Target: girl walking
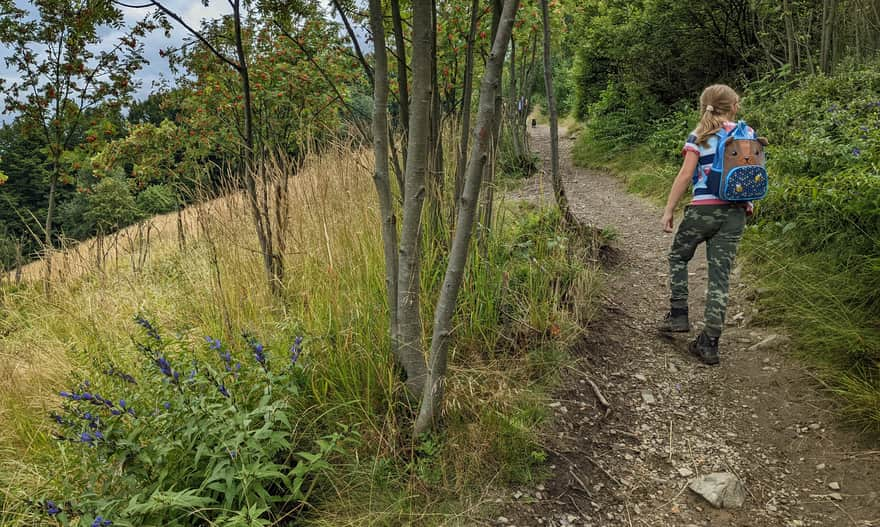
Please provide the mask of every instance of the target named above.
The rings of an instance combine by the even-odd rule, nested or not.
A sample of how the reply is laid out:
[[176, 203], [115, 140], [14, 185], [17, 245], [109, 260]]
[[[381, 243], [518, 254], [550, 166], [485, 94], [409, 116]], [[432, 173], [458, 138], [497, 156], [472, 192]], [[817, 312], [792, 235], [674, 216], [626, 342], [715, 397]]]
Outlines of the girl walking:
[[[704, 329], [689, 346], [690, 351], [707, 364], [719, 364], [718, 342], [722, 332], [728, 300], [729, 275], [746, 222], [746, 216], [751, 214], [752, 206], [750, 202], [733, 202], [721, 200], [712, 190], [718, 188], [709, 179], [718, 141], [718, 134], [722, 129], [729, 132], [737, 126], [734, 120], [739, 109], [739, 95], [727, 85], [716, 84], [705, 88], [700, 97], [700, 120], [695, 130], [688, 136], [682, 151], [684, 158], [681, 168], [673, 183], [661, 221], [665, 232], [673, 232], [674, 209], [691, 184], [693, 188], [692, 202], [685, 208], [684, 218], [678, 227], [669, 254], [671, 298], [670, 309], [659, 327], [662, 332], [689, 332], [688, 301], [688, 265], [698, 245], [705, 242], [708, 264], [708, 288], [704, 315], [705, 323]], [[748, 132], [754, 139], [754, 131], [749, 128]]]

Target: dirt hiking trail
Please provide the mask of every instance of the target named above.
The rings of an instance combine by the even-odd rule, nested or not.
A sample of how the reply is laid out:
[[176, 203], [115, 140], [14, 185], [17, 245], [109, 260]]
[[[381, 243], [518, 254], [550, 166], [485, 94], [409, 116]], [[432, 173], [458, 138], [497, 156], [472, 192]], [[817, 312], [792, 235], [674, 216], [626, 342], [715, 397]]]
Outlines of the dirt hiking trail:
[[[643, 198], [627, 194], [621, 182], [613, 177], [571, 165], [572, 138], [560, 137], [560, 163], [572, 209], [582, 221], [616, 232], [617, 263], [608, 269], [603, 315], [590, 327], [584, 349], [578, 351], [576, 365], [563, 373], [564, 383], [551, 406], [555, 414], [555, 426], [543, 440], [549, 451], [550, 479], [542, 485], [523, 487], [498, 501], [499, 516], [489, 519], [487, 524], [512, 526], [720, 526], [837, 526], [880, 527], [880, 446], [844, 427], [836, 407], [804, 367], [786, 354], [787, 339], [775, 329], [750, 326], [755, 307], [746, 297], [751, 293], [734, 270], [727, 326], [720, 345], [721, 366], [708, 368], [687, 353], [687, 343], [694, 333], [663, 339], [654, 328], [667, 309], [667, 252], [673, 237], [660, 229], [661, 209]], [[739, 509], [717, 509], [688, 488], [689, 480], [714, 472], [734, 473], [745, 487], [745, 503]], [[702, 318], [706, 281], [705, 251], [701, 248], [690, 267], [692, 326]], [[552, 200], [549, 176], [540, 174], [525, 182], [517, 197], [540, 200]], [[531, 130], [531, 146], [544, 160], [545, 172], [549, 172], [549, 128], [543, 125]], [[589, 381], [593, 381], [612, 408], [608, 416]]]

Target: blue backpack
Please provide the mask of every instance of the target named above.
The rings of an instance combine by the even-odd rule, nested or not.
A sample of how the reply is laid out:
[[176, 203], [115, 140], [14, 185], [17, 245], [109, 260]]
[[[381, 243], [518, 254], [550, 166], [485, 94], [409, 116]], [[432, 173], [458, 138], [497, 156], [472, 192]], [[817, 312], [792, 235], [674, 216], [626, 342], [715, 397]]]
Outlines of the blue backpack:
[[717, 133], [718, 139], [714, 160], [708, 177], [707, 185], [711, 193], [726, 201], [755, 201], [765, 197], [768, 190], [768, 176], [765, 165], [765, 153], [764, 148], [768, 143], [766, 138], [754, 136], [744, 121], [740, 120], [734, 128], [728, 132], [723, 128]]

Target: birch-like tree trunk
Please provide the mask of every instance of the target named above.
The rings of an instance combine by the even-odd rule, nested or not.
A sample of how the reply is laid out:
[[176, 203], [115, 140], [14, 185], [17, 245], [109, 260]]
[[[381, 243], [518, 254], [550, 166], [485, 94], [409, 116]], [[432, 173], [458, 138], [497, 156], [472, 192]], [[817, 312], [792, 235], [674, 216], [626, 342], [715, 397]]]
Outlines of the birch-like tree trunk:
[[395, 52], [397, 59], [397, 70], [399, 90], [399, 106], [400, 118], [404, 133], [404, 136], [408, 135], [408, 129], [410, 117], [409, 112], [409, 87], [408, 72], [406, 64], [406, 45], [404, 36], [402, 19], [400, 9], [399, 0], [391, 0], [391, 11], [394, 37], [395, 41]]
[[389, 140], [387, 112], [387, 104], [389, 88], [387, 56], [383, 20], [382, 0], [369, 0], [370, 23], [374, 47], [374, 101], [372, 129], [375, 162], [374, 181], [378, 197], [382, 224], [382, 233], [385, 263], [385, 276], [386, 290], [390, 320], [390, 340], [393, 355], [399, 363], [403, 364], [397, 346], [398, 328], [397, 297], [398, 293], [397, 230], [389, 173]]
[[510, 38], [519, 0], [505, 0], [500, 23], [481, 84], [479, 108], [474, 131], [474, 141], [467, 166], [465, 182], [458, 210], [458, 217], [446, 272], [435, 311], [428, 375], [423, 391], [419, 414], [413, 431], [418, 434], [428, 431], [434, 426], [439, 415], [443, 397], [452, 320], [469, 252], [472, 233], [477, 211], [483, 170], [492, 144], [492, 132], [495, 109], [495, 90], [500, 82], [504, 59]]
[[564, 219], [569, 220], [570, 213], [564, 188], [559, 169], [558, 118], [552, 76], [551, 45], [548, 0], [541, 0], [541, 4], [543, 24], [543, 61], [545, 88], [550, 125], [551, 147], [551, 179], [556, 203]]
[[443, 221], [442, 206], [445, 174], [441, 125], [442, 121], [442, 110], [438, 83], [437, 60], [437, 37], [436, 0], [432, 0], [431, 49], [431, 86], [432, 101], [430, 113], [428, 199], [428, 214], [430, 227], [427, 231], [427, 242], [432, 245], [442, 244], [443, 241], [439, 235]]
[[470, 18], [470, 24], [468, 36], [462, 94], [461, 127], [461, 137], [459, 145], [455, 178], [453, 215], [457, 210], [457, 204], [460, 198], [464, 183], [464, 176], [467, 160], [469, 143], [472, 94], [473, 79], [474, 47], [479, 18], [479, 0], [472, 0]]
[[403, 215], [399, 249], [398, 292], [399, 356], [406, 373], [406, 384], [411, 394], [420, 399], [425, 380], [426, 368], [422, 338], [420, 271], [420, 254], [421, 218], [426, 189], [426, 176], [428, 160], [428, 142], [432, 96], [431, 64], [432, 36], [432, 0], [413, 0], [412, 41], [412, 100], [410, 106], [409, 132], [405, 165]]
[[835, 32], [837, 9], [837, 0], [823, 0], [823, 7], [820, 58], [820, 66], [823, 73], [830, 76], [833, 66], [833, 49], [835, 38]]

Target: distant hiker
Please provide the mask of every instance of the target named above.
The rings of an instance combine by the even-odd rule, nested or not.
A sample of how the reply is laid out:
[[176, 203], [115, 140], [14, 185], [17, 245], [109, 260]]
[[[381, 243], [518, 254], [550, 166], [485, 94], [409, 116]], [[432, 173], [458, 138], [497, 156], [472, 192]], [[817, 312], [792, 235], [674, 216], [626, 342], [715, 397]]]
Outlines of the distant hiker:
[[534, 117], [531, 121], [531, 127], [534, 128], [535, 128], [537, 123], [535, 118]]
[[[747, 201], [726, 201], [718, 198], [720, 177], [717, 170], [712, 170], [720, 134], [723, 145], [736, 129], [749, 137], [748, 141], [757, 144], [756, 152], [763, 163], [762, 146], [767, 142], [762, 138], [756, 142], [754, 132], [743, 123], [739, 126], [733, 122], [739, 108], [739, 95], [727, 85], [716, 84], [705, 88], [700, 97], [700, 120], [695, 130], [688, 136], [682, 151], [684, 158], [681, 168], [673, 183], [661, 221], [664, 232], [673, 232], [674, 209], [690, 184], [693, 184], [693, 197], [676, 232], [668, 257], [670, 266], [670, 308], [659, 328], [662, 332], [688, 332], [690, 328], [688, 316], [688, 264], [700, 243], [706, 242], [709, 279], [704, 317], [706, 327], [689, 345], [689, 350], [707, 364], [719, 364], [718, 341], [722, 332], [728, 299], [729, 275], [746, 222], [746, 216], [752, 213], [752, 203]], [[734, 148], [729, 148], [729, 155], [738, 155]]]

